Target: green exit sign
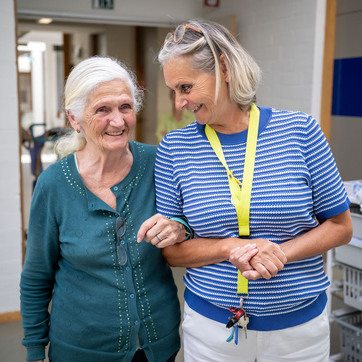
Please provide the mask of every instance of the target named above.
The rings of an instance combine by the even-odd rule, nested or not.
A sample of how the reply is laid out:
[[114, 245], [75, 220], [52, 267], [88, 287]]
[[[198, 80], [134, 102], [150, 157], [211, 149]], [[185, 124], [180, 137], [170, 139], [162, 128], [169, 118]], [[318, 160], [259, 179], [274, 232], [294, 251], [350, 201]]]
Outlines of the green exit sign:
[[108, 9], [112, 10], [114, 7], [113, 0], [92, 0], [93, 4], [93, 8], [96, 9]]

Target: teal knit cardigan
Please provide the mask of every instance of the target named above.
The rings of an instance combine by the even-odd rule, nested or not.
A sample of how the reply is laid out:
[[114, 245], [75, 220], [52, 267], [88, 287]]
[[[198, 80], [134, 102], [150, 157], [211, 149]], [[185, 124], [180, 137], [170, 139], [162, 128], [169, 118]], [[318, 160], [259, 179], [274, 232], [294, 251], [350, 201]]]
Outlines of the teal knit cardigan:
[[[149, 361], [165, 361], [180, 348], [179, 333], [180, 313], [176, 287], [169, 267], [161, 255], [161, 250], [146, 242], [136, 243], [136, 234], [143, 221], [155, 214], [154, 165], [156, 147], [133, 142], [130, 145], [134, 159], [133, 166], [126, 178], [111, 188], [117, 199], [117, 212], [111, 208], [86, 188], [78, 172], [73, 155], [69, 155], [49, 167], [39, 177], [32, 200], [25, 263], [21, 278], [21, 311], [25, 337], [22, 342], [28, 351], [27, 361], [43, 359], [45, 355], [45, 347], [50, 341], [49, 356], [52, 362], [93, 362], [130, 361], [138, 348], [143, 348]], [[116, 260], [115, 245], [115, 220], [120, 215], [125, 218], [127, 227], [124, 237], [128, 260], [125, 266], [119, 267]]]

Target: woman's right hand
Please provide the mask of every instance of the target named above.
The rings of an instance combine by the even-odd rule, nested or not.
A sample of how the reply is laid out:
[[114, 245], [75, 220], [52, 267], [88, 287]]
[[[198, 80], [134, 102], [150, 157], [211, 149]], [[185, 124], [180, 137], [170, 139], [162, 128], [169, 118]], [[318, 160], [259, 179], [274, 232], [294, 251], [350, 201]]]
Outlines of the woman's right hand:
[[233, 264], [243, 273], [243, 272], [247, 272], [254, 271], [254, 270], [250, 263], [251, 260], [258, 252], [257, 246], [254, 244], [247, 244], [242, 246], [238, 247], [235, 248], [230, 251], [230, 256], [229, 261]]
[[164, 248], [175, 244], [180, 243], [186, 240], [186, 236], [185, 227], [182, 223], [170, 219], [158, 213], [144, 221], [139, 230], [137, 236], [137, 242], [144, 240], [154, 245], [158, 248]]
[[246, 259], [249, 255], [244, 255], [245, 250], [241, 247], [231, 250], [229, 260], [233, 264], [241, 271], [243, 276], [248, 279], [255, 280], [261, 278], [269, 279], [277, 274], [279, 270], [283, 270], [284, 264], [288, 261], [284, 253], [281, 249], [279, 245], [264, 239], [252, 239], [251, 242], [256, 245], [258, 251], [246, 264]]

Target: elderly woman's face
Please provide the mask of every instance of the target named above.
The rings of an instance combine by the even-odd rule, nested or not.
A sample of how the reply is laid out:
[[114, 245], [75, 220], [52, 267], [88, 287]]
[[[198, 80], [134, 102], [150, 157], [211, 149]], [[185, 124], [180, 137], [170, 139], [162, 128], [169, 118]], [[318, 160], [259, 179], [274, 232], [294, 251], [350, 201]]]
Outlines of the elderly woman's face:
[[131, 92], [124, 81], [118, 79], [102, 83], [93, 90], [89, 95], [83, 115], [83, 121], [80, 123], [88, 144], [94, 144], [103, 151], [119, 150], [127, 147], [129, 141], [132, 133], [135, 127], [136, 119]]
[[175, 91], [175, 105], [177, 109], [185, 108], [194, 113], [198, 123], [203, 124], [215, 125], [227, 115], [230, 109], [230, 103], [227, 83], [222, 76], [220, 90], [217, 102], [215, 104], [215, 95], [216, 77], [214, 73], [209, 73], [193, 70], [191, 64], [190, 57], [178, 56], [172, 58], [164, 65], [163, 70], [165, 82], [168, 87]]

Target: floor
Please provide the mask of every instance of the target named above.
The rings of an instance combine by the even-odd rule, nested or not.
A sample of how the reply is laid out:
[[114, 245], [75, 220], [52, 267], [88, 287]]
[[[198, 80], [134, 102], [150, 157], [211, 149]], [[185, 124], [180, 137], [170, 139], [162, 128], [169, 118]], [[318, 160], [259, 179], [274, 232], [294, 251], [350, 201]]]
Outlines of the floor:
[[26, 349], [21, 345], [21, 341], [23, 337], [23, 331], [21, 326], [21, 322], [0, 323], [0, 361], [13, 362], [21, 362], [25, 361], [26, 355]]

